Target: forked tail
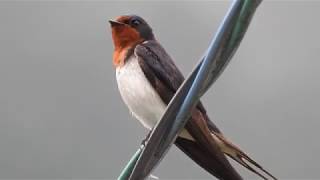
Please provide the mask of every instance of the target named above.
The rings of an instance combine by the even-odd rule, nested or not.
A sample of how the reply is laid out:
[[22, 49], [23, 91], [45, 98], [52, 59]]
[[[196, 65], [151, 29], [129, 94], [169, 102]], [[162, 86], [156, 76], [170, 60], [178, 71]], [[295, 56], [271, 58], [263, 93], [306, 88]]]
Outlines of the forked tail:
[[[268, 178], [264, 175], [267, 175], [273, 179], [276, 180], [278, 179], [275, 177], [247, 155], [236, 146], [226, 139], [219, 133], [212, 131], [212, 135], [219, 145], [222, 151], [231, 158], [249, 170], [256, 174], [262, 178], [266, 180], [268, 180]], [[265, 174], [263, 174], [256, 170], [257, 169], [258, 169], [264, 173]]]

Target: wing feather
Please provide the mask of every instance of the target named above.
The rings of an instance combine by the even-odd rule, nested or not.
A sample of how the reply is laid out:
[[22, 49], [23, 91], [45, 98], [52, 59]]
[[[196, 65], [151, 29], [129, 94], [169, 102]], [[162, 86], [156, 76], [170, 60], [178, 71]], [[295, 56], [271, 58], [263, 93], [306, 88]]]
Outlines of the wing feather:
[[[192, 111], [191, 119], [187, 123], [185, 127], [187, 130], [196, 141], [192, 141], [178, 137], [175, 144], [192, 159], [198, 164], [210, 173], [220, 179], [228, 179], [237, 180], [242, 179], [240, 175], [234, 169], [226, 158], [225, 154], [229, 156], [243, 166], [254, 173], [267, 180], [267, 178], [244, 161], [245, 159], [258, 169], [273, 179], [277, 179], [258, 164], [236, 146], [226, 139], [215, 125], [209, 118], [201, 102], [199, 102], [196, 109]], [[160, 96], [164, 103], [168, 104], [184, 80], [184, 78], [182, 74], [173, 62], [171, 58], [160, 44], [154, 40], [150, 40], [136, 46], [134, 52], [134, 53], [138, 58], [139, 64], [148, 80]]]
[[[195, 142], [181, 138], [178, 138], [175, 144], [200, 166], [219, 179], [232, 179], [237, 180], [242, 179], [240, 176], [231, 165], [219, 147], [210, 135], [210, 131], [208, 128], [207, 124], [210, 120], [205, 118], [208, 117], [201, 102], [197, 105], [197, 109], [192, 114], [192, 118], [187, 123], [186, 128], [190, 134], [195, 138]], [[170, 57], [161, 46], [160, 44], [153, 40], [154, 41], [147, 41], [144, 43], [136, 46], [134, 53], [138, 58], [139, 64], [151, 84], [158, 93], [163, 101], [168, 104], [181, 84], [183, 83], [184, 79], [183, 75], [175, 65]], [[209, 123], [212, 125], [217, 132], [220, 132], [212, 122]]]

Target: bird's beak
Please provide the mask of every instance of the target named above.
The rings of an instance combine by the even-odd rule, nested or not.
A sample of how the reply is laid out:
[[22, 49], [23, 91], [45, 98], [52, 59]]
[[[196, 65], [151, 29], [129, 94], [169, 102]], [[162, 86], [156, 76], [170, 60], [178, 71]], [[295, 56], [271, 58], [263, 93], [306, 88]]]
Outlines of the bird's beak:
[[109, 20], [109, 22], [111, 26], [111, 27], [118, 26], [126, 25], [127, 24], [114, 20]]

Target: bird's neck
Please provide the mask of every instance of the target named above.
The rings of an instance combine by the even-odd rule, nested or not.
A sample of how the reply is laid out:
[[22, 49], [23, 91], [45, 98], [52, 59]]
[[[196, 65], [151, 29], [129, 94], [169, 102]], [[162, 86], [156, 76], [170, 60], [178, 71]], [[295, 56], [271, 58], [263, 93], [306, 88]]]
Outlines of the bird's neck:
[[119, 67], [120, 65], [120, 67], [124, 65], [125, 61], [127, 58], [128, 57], [133, 53], [133, 50], [136, 45], [137, 44], [132, 44], [134, 45], [126, 46], [119, 46], [117, 47], [116, 45], [113, 55], [113, 63], [115, 67]]

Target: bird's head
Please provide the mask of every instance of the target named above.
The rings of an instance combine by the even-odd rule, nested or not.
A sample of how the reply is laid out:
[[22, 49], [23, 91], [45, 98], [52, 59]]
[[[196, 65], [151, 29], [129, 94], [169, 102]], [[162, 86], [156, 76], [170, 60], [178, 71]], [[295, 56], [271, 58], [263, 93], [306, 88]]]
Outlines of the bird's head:
[[116, 49], [124, 49], [128, 47], [130, 47], [142, 41], [154, 39], [154, 36], [151, 27], [147, 24], [145, 20], [138, 16], [134, 15], [124, 15], [118, 17], [114, 20], [109, 20], [111, 26], [112, 32], [112, 36], [115, 48]]

